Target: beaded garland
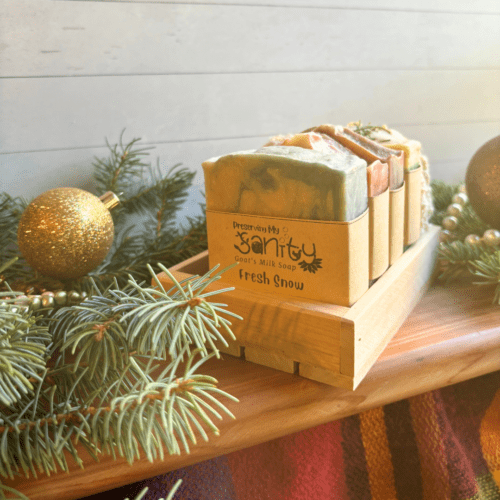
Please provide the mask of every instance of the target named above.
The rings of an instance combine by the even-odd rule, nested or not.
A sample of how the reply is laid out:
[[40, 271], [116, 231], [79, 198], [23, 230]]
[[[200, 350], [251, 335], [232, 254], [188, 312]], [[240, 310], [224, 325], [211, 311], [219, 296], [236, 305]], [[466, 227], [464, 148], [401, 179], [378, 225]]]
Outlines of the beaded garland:
[[16, 313], [16, 307], [22, 310], [29, 311], [27, 310], [36, 311], [46, 309], [55, 309], [55, 308], [79, 304], [87, 298], [87, 293], [83, 292], [58, 290], [59, 291], [45, 291], [40, 294], [23, 294], [11, 296], [8, 295], [3, 297], [3, 300], [0, 300], [0, 306], [9, 304], [12, 306], [11, 311]]
[[[460, 191], [452, 199], [452, 203], [447, 208], [447, 215], [442, 221], [442, 229], [439, 236], [440, 243], [452, 243], [455, 239], [452, 232], [460, 224], [460, 218], [464, 207], [468, 201], [468, 197], [465, 191], [465, 186], [461, 186]], [[500, 246], [500, 231], [493, 229], [487, 229], [482, 236], [474, 234], [470, 234], [464, 239], [464, 243], [470, 246], [478, 246], [485, 245], [491, 247], [496, 247]]]

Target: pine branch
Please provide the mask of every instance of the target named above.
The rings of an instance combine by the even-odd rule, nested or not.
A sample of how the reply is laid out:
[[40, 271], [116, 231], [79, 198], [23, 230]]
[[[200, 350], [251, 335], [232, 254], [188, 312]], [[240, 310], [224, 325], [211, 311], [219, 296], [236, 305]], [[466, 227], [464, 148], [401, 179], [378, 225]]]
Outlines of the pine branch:
[[464, 241], [467, 236], [471, 234], [475, 234], [481, 237], [490, 226], [482, 221], [475, 213], [470, 203], [466, 203], [459, 218], [459, 223], [456, 228], [452, 232], [452, 237], [460, 241]]
[[[158, 161], [155, 169], [145, 161], [143, 149], [137, 150], [142, 154], [140, 162], [136, 153], [137, 139], [123, 146], [120, 138], [120, 151], [117, 146], [110, 147], [111, 157], [105, 160], [99, 160], [96, 164], [96, 177], [102, 191], [112, 188], [112, 181], [116, 183], [124, 176], [120, 205], [112, 211], [116, 229], [115, 243], [104, 262], [89, 276], [107, 286], [115, 277], [121, 285], [127, 282], [129, 274], [137, 280], [147, 279], [149, 275], [147, 264], [155, 261], [170, 266], [207, 248], [206, 239], [205, 217], [201, 215], [187, 220], [187, 227], [181, 228], [175, 221], [175, 214], [185, 201], [195, 173], [175, 165], [162, 177]], [[88, 277], [80, 279], [80, 285], [87, 293], [91, 287]], [[141, 217], [141, 231], [133, 227], [137, 215]], [[134, 179], [129, 178], [133, 173]]]
[[17, 230], [17, 226], [23, 212], [27, 205], [26, 201], [20, 198], [13, 198], [4, 192], [5, 193], [0, 193], [0, 248], [4, 248], [9, 244], [15, 243]]
[[488, 251], [480, 246], [472, 246], [460, 241], [455, 241], [450, 243], [441, 243], [438, 250], [438, 259], [444, 264], [439, 279], [449, 283], [456, 279], [470, 275], [470, 266], [472, 262], [480, 260], [484, 258]]
[[481, 285], [496, 285], [494, 297], [494, 302], [500, 304], [500, 250], [497, 250], [490, 255], [486, 255], [481, 259], [476, 260], [471, 263], [471, 272], [476, 276], [483, 278], [483, 281], [477, 282], [474, 284]]
[[38, 383], [34, 398], [22, 409], [4, 415], [0, 422], [0, 432], [2, 443], [0, 455], [0, 475], [11, 478], [21, 472], [28, 478], [31, 473], [36, 479], [38, 471], [48, 474], [59, 469], [68, 471], [68, 465], [62, 451], [67, 450], [75, 459], [78, 465], [83, 465], [76, 445], [81, 442], [87, 452], [96, 457], [102, 453], [125, 457], [130, 464], [143, 453], [151, 461], [164, 456], [164, 448], [170, 454], [180, 453], [182, 449], [189, 451], [189, 441], [196, 445], [196, 438], [192, 425], [198, 430], [204, 439], [208, 439], [202, 423], [218, 435], [218, 430], [214, 423], [214, 418], [223, 418], [215, 408], [234, 418], [230, 411], [211, 394], [237, 400], [216, 387], [217, 381], [211, 377], [195, 374], [196, 370], [208, 357], [193, 364], [197, 352], [192, 352], [180, 378], [177, 374], [180, 359], [176, 359], [152, 382], [145, 372], [126, 394], [116, 396], [106, 403], [104, 398], [95, 406], [84, 405], [74, 400], [74, 390], [66, 394], [61, 393], [57, 385]]
[[[47, 357], [47, 349], [51, 339], [47, 326], [41, 324], [28, 308], [13, 305], [14, 299], [7, 299], [0, 302], [0, 403], [9, 406], [20, 400], [24, 395], [33, 393], [32, 379], [41, 380], [40, 374], [45, 368]], [[4, 297], [10, 292], [0, 293], [0, 301]]]
[[[179, 488], [182, 483], [182, 479], [179, 479], [174, 485], [166, 498], [161, 498], [157, 500], [173, 500], [175, 494]], [[146, 487], [136, 496], [134, 500], [142, 500], [149, 489]], [[128, 498], [124, 500], [129, 500]]]
[[[81, 465], [81, 447], [96, 459], [102, 453], [125, 457], [130, 463], [143, 454], [150, 460], [163, 457], [164, 453], [188, 452], [198, 435], [208, 440], [207, 429], [218, 435], [215, 422], [225, 414], [235, 418], [220, 401], [220, 396], [235, 399], [217, 388], [215, 379], [195, 372], [207, 358], [219, 355], [215, 342], [226, 343], [224, 336], [234, 339], [227, 316], [240, 318], [226, 310], [226, 305], [210, 301], [212, 296], [225, 291], [207, 292], [207, 287], [221, 276], [222, 271], [213, 270], [201, 277], [194, 277], [180, 284], [170, 275], [173, 287], [165, 291], [155, 274], [174, 264], [206, 249], [206, 227], [204, 214], [188, 219], [184, 228], [172, 222], [186, 198], [195, 174], [176, 165], [163, 177], [158, 162], [153, 170], [147, 159], [150, 148], [139, 148], [137, 138], [124, 145], [122, 132], [118, 145], [109, 146], [109, 158], [95, 161], [95, 176], [99, 192], [112, 191], [120, 195], [122, 205], [112, 212], [117, 232], [112, 250], [102, 265], [89, 276], [63, 283], [35, 272], [20, 255], [16, 242], [17, 224], [26, 204], [7, 195], [0, 196], [0, 403], [4, 404], [0, 419], [0, 476], [9, 477], [67, 470], [65, 450]], [[15, 290], [38, 294], [47, 289], [86, 291], [90, 296], [80, 304], [51, 309], [34, 310]], [[0, 483], [0, 499], [12, 494], [25, 498], [22, 494]], [[142, 231], [135, 229], [131, 221], [138, 215], [143, 218]], [[177, 375], [182, 362], [184, 366], [184, 376]], [[166, 358], [172, 360], [166, 368], [162, 364]], [[145, 285], [153, 279], [156, 286]], [[150, 261], [158, 262], [154, 269]]]
[[439, 180], [431, 181], [431, 186], [435, 212], [430, 220], [431, 223], [437, 225], [441, 225], [443, 220], [447, 215], [446, 211], [448, 206], [452, 204], [452, 199], [454, 195], [460, 192], [460, 184], [451, 185]]
[[[93, 296], [80, 305], [58, 309], [51, 317], [55, 321], [53, 330], [54, 340], [54, 350], [60, 349], [63, 364], [67, 362], [67, 352], [76, 356], [73, 363], [75, 371], [82, 361], [89, 366], [89, 377], [104, 382], [110, 369], [121, 371], [128, 362], [128, 352], [160, 358], [176, 357], [187, 348], [189, 353], [191, 344], [208, 356], [206, 344], [219, 357], [214, 341], [226, 342], [219, 329], [223, 329], [234, 339], [228, 319], [220, 317], [221, 313], [240, 318], [224, 309], [221, 304], [211, 304], [205, 299], [215, 293], [203, 293], [206, 287], [220, 277], [223, 271], [215, 273], [211, 271], [201, 278], [191, 280], [181, 285], [170, 275], [175, 286], [167, 292], [157, 279], [154, 270], [149, 266], [150, 275], [156, 282], [157, 287], [146, 287], [130, 277], [127, 285], [121, 289], [117, 282], [102, 292], [97, 287]], [[160, 268], [169, 275], [169, 270], [160, 264]]]
[[130, 189], [134, 189], [137, 183], [142, 183], [144, 170], [149, 164], [143, 160], [149, 156], [149, 151], [155, 147], [149, 147], [137, 149], [135, 147], [140, 140], [139, 138], [135, 138], [124, 146], [123, 141], [123, 135], [125, 131], [124, 129], [120, 136], [119, 143], [111, 146], [106, 138], [106, 144], [110, 152], [109, 158], [101, 159], [95, 157], [93, 165], [95, 169], [94, 177], [96, 181], [99, 194], [101, 195], [108, 191], [111, 191], [119, 195], [128, 193]]

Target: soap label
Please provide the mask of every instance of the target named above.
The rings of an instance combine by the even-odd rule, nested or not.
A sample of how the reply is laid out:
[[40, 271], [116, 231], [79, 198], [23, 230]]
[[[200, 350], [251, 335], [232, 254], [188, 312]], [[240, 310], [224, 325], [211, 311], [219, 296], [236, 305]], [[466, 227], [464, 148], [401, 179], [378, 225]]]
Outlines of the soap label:
[[219, 263], [223, 268], [236, 262], [237, 266], [224, 273], [223, 280], [236, 286], [283, 295], [290, 295], [343, 305], [351, 305], [368, 287], [368, 221], [367, 212], [352, 222], [329, 222], [279, 218], [207, 211], [207, 225], [210, 268]]

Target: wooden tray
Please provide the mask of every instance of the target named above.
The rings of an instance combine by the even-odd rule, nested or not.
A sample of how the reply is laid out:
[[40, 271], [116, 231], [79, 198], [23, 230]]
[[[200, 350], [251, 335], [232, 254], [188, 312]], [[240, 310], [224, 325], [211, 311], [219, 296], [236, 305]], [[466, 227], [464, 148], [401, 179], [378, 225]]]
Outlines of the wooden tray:
[[[433, 226], [388, 269], [351, 308], [280, 295], [265, 293], [241, 288], [225, 293], [220, 300], [227, 304], [229, 310], [242, 316], [244, 321], [233, 321], [233, 331], [238, 341], [228, 341], [229, 347], [218, 345], [221, 351], [266, 366], [336, 386], [354, 390], [358, 385], [429, 286], [434, 266], [438, 236], [440, 228]], [[204, 275], [208, 270], [208, 252], [204, 252], [171, 268], [176, 279], [181, 280], [193, 275]], [[158, 277], [166, 286], [170, 286], [170, 279], [162, 272]], [[212, 289], [226, 288], [230, 286], [219, 280]]]

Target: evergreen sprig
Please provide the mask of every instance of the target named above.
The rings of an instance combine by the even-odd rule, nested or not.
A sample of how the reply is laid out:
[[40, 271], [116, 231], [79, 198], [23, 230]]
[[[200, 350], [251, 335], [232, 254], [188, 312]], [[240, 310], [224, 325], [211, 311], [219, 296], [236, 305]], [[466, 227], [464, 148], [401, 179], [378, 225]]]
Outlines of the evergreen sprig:
[[[180, 486], [183, 480], [179, 479], [174, 485], [166, 498], [161, 498], [157, 500], [173, 500], [173, 498], [176, 492]], [[136, 496], [134, 500], [142, 500], [149, 489], [146, 487]], [[124, 500], [129, 500], [128, 498]]]
[[[467, 202], [458, 218], [459, 222], [456, 228], [450, 232], [452, 241], [440, 243], [438, 254], [441, 273], [439, 278], [449, 283], [457, 278], [481, 278], [481, 281], [474, 281], [478, 285], [489, 285], [496, 286], [493, 301], [500, 304], [500, 252], [497, 248], [483, 244], [471, 245], [465, 242], [466, 236], [474, 234], [480, 237], [491, 227], [478, 217], [471, 205]], [[440, 181], [433, 181], [432, 186], [435, 209], [431, 222], [442, 226], [443, 219], [447, 216], [447, 207], [452, 204], [454, 195], [460, 192], [461, 184], [450, 185]]]
[[149, 163], [144, 160], [148, 157], [149, 153], [155, 147], [146, 147], [136, 148], [137, 143], [140, 142], [140, 138], [134, 138], [128, 143], [124, 145], [123, 140], [124, 130], [120, 133], [119, 144], [110, 145], [106, 138], [106, 144], [109, 150], [109, 157], [105, 158], [95, 158], [94, 163], [94, 175], [100, 195], [110, 190], [120, 196], [125, 193], [135, 190], [138, 183], [140, 187], [144, 180], [144, 171], [149, 167]]
[[433, 180], [431, 184], [433, 199], [435, 211], [431, 220], [431, 223], [440, 225], [445, 215], [447, 207], [452, 203], [452, 199], [454, 195], [460, 192], [461, 184], [449, 184], [439, 180]]
[[440, 244], [438, 257], [442, 263], [440, 278], [449, 284], [454, 280], [463, 277], [470, 276], [472, 262], [479, 261], [488, 255], [488, 251], [480, 246], [472, 246], [458, 240], [449, 243], [445, 242]]
[[17, 228], [18, 223], [23, 212], [27, 205], [27, 204], [22, 198], [14, 198], [6, 193], [0, 193], [0, 248], [3, 248], [10, 244], [15, 243]]
[[[166, 454], [188, 452], [199, 436], [208, 440], [207, 429], [218, 435], [216, 423], [224, 414], [234, 417], [219, 399], [233, 397], [218, 389], [216, 380], [196, 372], [208, 358], [219, 355], [215, 344], [233, 338], [228, 317], [239, 317], [227, 311], [225, 304], [211, 301], [213, 296], [226, 290], [211, 292], [207, 289], [224, 271], [214, 270], [178, 284], [167, 268], [206, 249], [206, 227], [204, 214], [188, 218], [182, 227], [174, 219], [186, 198], [195, 174], [177, 165], [162, 175], [158, 161], [154, 169], [149, 161], [149, 147], [140, 147], [138, 138], [124, 144], [122, 132], [118, 145], [109, 145], [109, 158], [94, 160], [97, 195], [111, 190], [120, 196], [121, 205], [111, 212], [115, 223], [114, 245], [104, 262], [87, 277], [63, 282], [42, 276], [31, 268], [20, 254], [16, 239], [17, 227], [26, 203], [3, 193], [0, 199], [0, 476], [11, 478], [18, 475], [33, 476], [68, 469], [65, 453], [73, 456], [77, 464], [82, 465], [82, 449], [97, 459], [103, 452], [132, 462], [141, 455], [152, 461]], [[45, 289], [87, 291], [90, 296], [79, 305], [69, 305], [55, 309], [35, 309], [29, 306], [30, 297], [20, 297], [21, 293], [40, 293]], [[20, 492], [0, 483], [0, 500], [13, 495], [26, 499]], [[170, 277], [173, 286], [166, 291], [155, 276], [161, 270]]]
[[495, 285], [494, 302], [500, 304], [500, 250], [497, 250], [490, 254], [482, 257], [484, 258], [473, 261], [471, 264], [471, 271], [474, 275], [484, 279], [481, 281], [475, 283], [478, 285]]
[[134, 365], [139, 376], [130, 388], [126, 383], [126, 392], [119, 392], [128, 374], [127, 368], [114, 383], [101, 389], [101, 397], [95, 397], [97, 404], [90, 400], [80, 401], [75, 395], [75, 391], [61, 392], [56, 377], [52, 376], [47, 384], [47, 375], [38, 382], [34, 397], [20, 410], [5, 412], [0, 420], [0, 475], [11, 478], [18, 474], [35, 477], [42, 472], [48, 475], [58, 470], [67, 471], [68, 465], [62, 450], [69, 452], [81, 467], [82, 463], [77, 446], [79, 442], [94, 457], [104, 453], [110, 454], [115, 458], [122, 456], [131, 464], [143, 453], [150, 461], [163, 458], [165, 450], [171, 454], [179, 454], [183, 450], [189, 453], [189, 442], [196, 444], [196, 437], [192, 427], [198, 430], [204, 439], [209, 439], [201, 423], [209, 427], [213, 433], [218, 434], [218, 430], [213, 420], [223, 418], [218, 409], [235, 418], [212, 394], [237, 400], [216, 387], [216, 379], [194, 373], [204, 360], [193, 363], [197, 353], [193, 351], [187, 362], [182, 377], [177, 374], [180, 359], [174, 360], [158, 375], [153, 378], [151, 372], [162, 368], [149, 366], [144, 371]]
[[122, 131], [118, 144], [112, 145], [106, 141], [109, 151], [109, 157], [95, 159], [93, 164], [97, 196], [111, 190], [120, 197], [120, 204], [111, 211], [115, 227], [115, 238], [111, 249], [104, 261], [88, 275], [74, 280], [61, 281], [42, 276], [30, 267], [20, 254], [16, 241], [17, 225], [27, 202], [18, 198], [13, 198], [6, 193], [0, 193], [0, 264], [0, 268], [8, 261], [12, 261], [7, 270], [0, 273], [0, 292], [3, 282], [8, 281], [13, 288], [19, 290], [30, 287], [36, 289], [59, 289], [91, 292], [93, 280], [107, 287], [116, 280], [122, 285], [127, 282], [129, 274], [139, 281], [149, 278], [148, 264], [158, 262], [168, 267], [199, 253], [207, 248], [206, 225], [203, 206], [200, 206], [200, 213], [186, 218], [182, 224], [176, 220], [176, 215], [187, 198], [195, 173], [176, 164], [163, 175], [158, 158], [154, 167], [150, 160], [150, 151], [155, 148], [141, 146], [138, 137], [125, 144]]
[[28, 308], [16, 306], [9, 292], [0, 293], [0, 404], [9, 406], [20, 400], [24, 395], [33, 393], [33, 380], [41, 380], [40, 374], [44, 371], [47, 358], [47, 350], [51, 340], [51, 336], [46, 325], [41, 324]]
[[131, 277], [125, 287], [120, 287], [118, 282], [102, 291], [96, 285], [93, 296], [77, 306], [61, 308], [53, 314], [54, 350], [60, 349], [63, 362], [67, 359], [67, 351], [73, 357], [78, 349], [74, 364], [75, 369], [83, 362], [88, 364], [90, 377], [105, 380], [109, 369], [121, 370], [127, 361], [131, 352], [156, 358], [179, 357], [181, 352], [190, 352], [191, 346], [202, 351], [205, 356], [209, 354], [207, 347], [218, 356], [218, 350], [213, 342], [217, 341], [228, 344], [219, 330], [223, 330], [234, 340], [229, 320], [220, 315], [224, 314], [240, 319], [240, 317], [226, 310], [223, 304], [208, 302], [207, 298], [232, 289], [206, 292], [206, 288], [220, 277], [224, 270], [217, 272], [213, 270], [200, 277], [196, 277], [181, 284], [161, 263], [159, 268], [168, 275], [174, 286], [166, 291], [150, 265], [150, 275], [157, 287], [144, 286]]
[[2, 289], [2, 285], [5, 281], [18, 276], [23, 270], [25, 263], [23, 259], [21, 259], [17, 245], [17, 227], [22, 214], [27, 205], [25, 201], [20, 198], [14, 198], [6, 193], [0, 193], [0, 290]]
[[[182, 227], [175, 219], [175, 215], [186, 200], [195, 173], [176, 165], [168, 170], [166, 174], [162, 174], [158, 160], [154, 168], [148, 160], [149, 152], [152, 148], [142, 148], [138, 146], [139, 139], [135, 139], [124, 145], [121, 134], [119, 145], [109, 146], [111, 156], [106, 159], [96, 159], [94, 164], [96, 171], [95, 175], [99, 194], [109, 190], [119, 190], [120, 204], [112, 212], [116, 230], [115, 240], [112, 248], [104, 262], [95, 270], [88, 275], [106, 285], [116, 279], [121, 283], [126, 283], [130, 274], [139, 281], [147, 278], [149, 274], [147, 267], [150, 262], [158, 262], [168, 267], [206, 249], [206, 226], [203, 207], [200, 207], [200, 215], [187, 218]], [[89, 291], [92, 286], [87, 276], [81, 280], [83, 289]]]

